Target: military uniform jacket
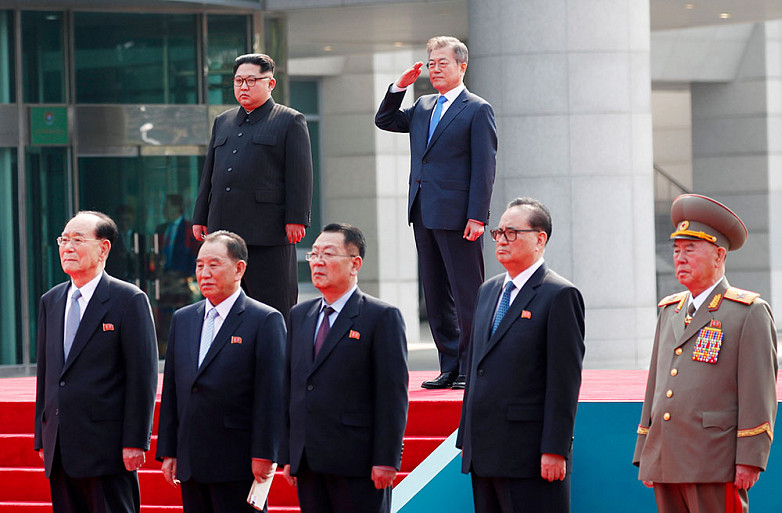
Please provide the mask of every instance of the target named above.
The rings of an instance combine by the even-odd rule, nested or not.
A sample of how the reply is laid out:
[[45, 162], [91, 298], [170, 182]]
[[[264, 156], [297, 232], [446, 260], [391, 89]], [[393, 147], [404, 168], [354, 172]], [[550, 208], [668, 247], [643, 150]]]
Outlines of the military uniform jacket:
[[754, 293], [732, 288], [724, 277], [706, 301], [698, 309], [689, 325], [684, 327], [689, 293], [685, 292], [664, 298], [661, 302], [645, 397], [633, 462], [639, 466], [639, 480], [665, 483], [717, 483], [734, 481], [736, 464], [750, 465], [765, 469], [769, 455], [777, 406], [775, 385], [777, 369], [776, 346], [776, 330], [769, 305]]
[[207, 225], [209, 232], [223, 229], [242, 235], [248, 245], [269, 246], [288, 244], [285, 224], [301, 224], [309, 227], [313, 180], [310, 142], [304, 115], [290, 108], [277, 104], [271, 99], [248, 114], [239, 106], [219, 115], [215, 120], [202, 174], [201, 182], [194, 208], [193, 224]]

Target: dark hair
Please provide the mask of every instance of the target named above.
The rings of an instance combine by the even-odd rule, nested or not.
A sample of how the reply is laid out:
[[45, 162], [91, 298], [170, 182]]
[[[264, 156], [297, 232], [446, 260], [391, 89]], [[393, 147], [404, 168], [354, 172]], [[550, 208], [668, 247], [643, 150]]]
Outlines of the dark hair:
[[214, 242], [215, 243], [222, 243], [225, 247], [230, 258], [235, 261], [242, 260], [246, 262], [248, 261], [248, 252], [246, 243], [242, 237], [232, 232], [225, 230], [218, 230], [207, 235], [203, 240], [203, 244]]
[[248, 63], [260, 66], [261, 73], [271, 71], [273, 74], [275, 67], [274, 60], [269, 56], [265, 54], [246, 54], [238, 57], [235, 60], [233, 68], [233, 74], [235, 75], [237, 70], [240, 65]]
[[358, 249], [360, 257], [364, 258], [366, 246], [366, 241], [364, 236], [360, 229], [347, 223], [330, 223], [323, 228], [322, 232], [329, 232], [333, 233], [338, 232], [343, 234], [345, 241], [345, 246], [352, 245]]
[[530, 211], [529, 222], [531, 228], [545, 232], [547, 236], [547, 240], [551, 238], [552, 226], [552, 222], [551, 215], [548, 209], [543, 203], [536, 199], [529, 197], [521, 197], [515, 199], [508, 203], [507, 209], [518, 206], [526, 207]]
[[98, 211], [78, 211], [71, 219], [71, 220], [80, 215], [91, 215], [97, 217], [98, 219], [95, 230], [95, 235], [97, 239], [105, 239], [109, 241], [113, 247], [119, 236], [119, 230], [114, 220], [106, 214]]

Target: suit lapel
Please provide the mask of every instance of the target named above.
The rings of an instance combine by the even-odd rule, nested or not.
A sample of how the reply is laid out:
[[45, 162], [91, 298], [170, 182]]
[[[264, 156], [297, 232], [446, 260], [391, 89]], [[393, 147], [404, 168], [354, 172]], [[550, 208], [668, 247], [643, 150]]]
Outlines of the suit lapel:
[[[678, 345], [681, 345], [694, 336], [713, 319], [713, 315], [708, 306], [717, 294], [723, 295], [729, 286], [727, 280], [723, 277], [720, 283], [715, 288], [707, 299], [697, 310], [689, 325], [683, 329], [681, 338], [677, 338]], [[675, 329], [677, 324], [682, 327], [684, 326], [684, 316], [681, 316], [681, 323], [674, 323]], [[678, 315], [686, 314], [686, 308], [682, 308]]]
[[205, 312], [207, 300], [202, 300], [196, 308], [196, 313], [191, 325], [193, 329], [189, 330], [183, 340], [195, 342], [189, 345], [188, 352], [190, 359], [187, 363], [185, 367], [195, 375], [198, 369], [198, 359], [200, 347], [200, 341], [204, 323]]
[[354, 323], [353, 318], [359, 315], [360, 309], [360, 304], [364, 294], [357, 288], [344, 306], [330, 330], [318, 354], [314, 359], [311, 372], [314, 372], [329, 355]]
[[[489, 337], [484, 356], [495, 346], [513, 324], [520, 317], [522, 312], [529, 304], [537, 294], [537, 288], [544, 278], [548, 268], [544, 264], [539, 267], [527, 281], [514, 299], [494, 334]], [[493, 323], [493, 314], [492, 316], [492, 325]]]
[[[242, 290], [237, 298], [228, 315], [214, 338], [212, 343], [202, 363], [198, 368], [196, 375], [196, 379], [211, 362], [225, 345], [242, 321], [242, 315], [245, 309], [246, 295]], [[199, 338], [199, 346], [200, 344], [200, 336]]]
[[106, 304], [110, 299], [110, 286], [108, 274], [103, 273], [96, 289], [82, 317], [71, 348], [67, 361], [65, 362], [61, 373], [65, 373], [81, 352], [90, 341], [92, 335], [96, 330], [98, 325], [108, 311]]
[[51, 336], [47, 336], [47, 344], [49, 344], [49, 349], [47, 359], [51, 356], [53, 356], [52, 364], [54, 369], [62, 371], [64, 364], [64, 327], [65, 307], [67, 300], [67, 294], [70, 285], [70, 281], [61, 285], [55, 296], [53, 314], [51, 318], [54, 319], [51, 326], [48, 326], [52, 329]]
[[[441, 117], [425, 151], [424, 156], [428, 152], [430, 148], [434, 146], [442, 133], [446, 130], [447, 126], [466, 108], [468, 101], [466, 87], [456, 98]], [[432, 102], [432, 106], [427, 109], [429, 116], [430, 120], [434, 104], [436, 103], [437, 95], [435, 95]], [[428, 138], [428, 124], [425, 136]]]

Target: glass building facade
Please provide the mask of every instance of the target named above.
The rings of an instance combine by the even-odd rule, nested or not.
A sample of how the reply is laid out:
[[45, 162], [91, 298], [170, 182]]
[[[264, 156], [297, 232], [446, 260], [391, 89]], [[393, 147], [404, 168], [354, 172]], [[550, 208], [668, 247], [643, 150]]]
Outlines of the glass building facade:
[[[149, 296], [156, 320], [161, 358], [165, 351], [170, 316], [175, 309], [200, 298], [193, 269], [173, 271], [166, 266], [165, 231], [175, 214], [190, 218], [214, 116], [235, 105], [231, 80], [234, 57], [252, 50], [254, 35], [265, 31], [263, 20], [256, 11], [224, 12], [104, 12], [69, 10], [0, 10], [0, 288], [0, 376], [33, 373], [39, 297], [52, 286], [67, 279], [60, 267], [56, 239], [69, 216], [79, 210], [100, 210], [114, 217], [122, 233], [110, 256], [106, 269], [113, 275], [139, 285]], [[298, 81], [285, 77], [283, 63], [274, 99], [305, 112], [311, 133], [317, 183], [320, 171], [319, 81]], [[320, 224], [318, 187], [313, 208], [313, 226]], [[284, 49], [285, 41], [264, 42], [264, 48]], [[285, 57], [267, 50], [279, 63]]]

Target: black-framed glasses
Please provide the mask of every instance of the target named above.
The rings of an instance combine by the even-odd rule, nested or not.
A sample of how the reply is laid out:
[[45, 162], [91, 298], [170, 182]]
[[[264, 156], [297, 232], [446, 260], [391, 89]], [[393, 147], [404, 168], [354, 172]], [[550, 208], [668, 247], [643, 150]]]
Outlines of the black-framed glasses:
[[103, 239], [90, 239], [82, 237], [76, 237], [70, 238], [61, 236], [56, 239], [58, 246], [65, 246], [70, 243], [72, 246], [77, 247], [89, 241], [99, 241]]
[[233, 79], [233, 85], [240, 88], [245, 81], [248, 87], [254, 87], [257, 81], [269, 80], [273, 77], [245, 77], [235, 76]]
[[314, 252], [310, 251], [305, 253], [305, 261], [311, 261], [316, 259], [320, 259], [324, 261], [329, 261], [339, 257], [346, 257], [353, 258], [359, 255], [341, 254], [337, 254], [329, 252]]
[[505, 228], [503, 229], [498, 228], [494, 229], [491, 229], [490, 232], [491, 237], [494, 242], [499, 242], [503, 235], [508, 242], [514, 242], [517, 238], [518, 233], [536, 232], [540, 232], [542, 230], [532, 229], [523, 229]]

